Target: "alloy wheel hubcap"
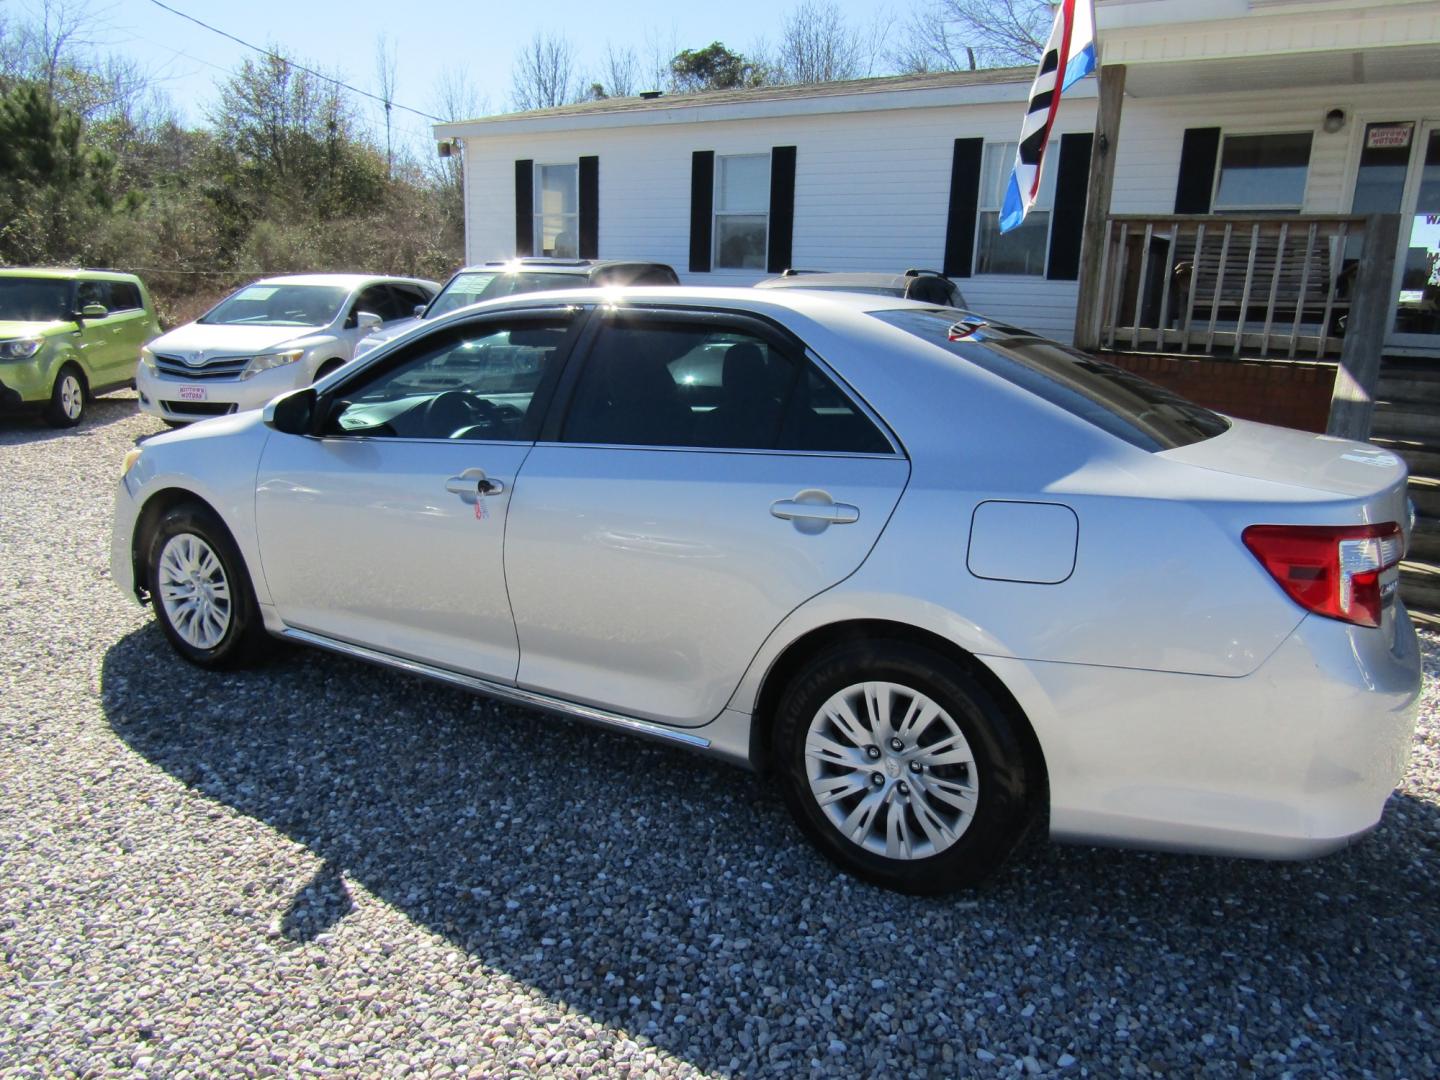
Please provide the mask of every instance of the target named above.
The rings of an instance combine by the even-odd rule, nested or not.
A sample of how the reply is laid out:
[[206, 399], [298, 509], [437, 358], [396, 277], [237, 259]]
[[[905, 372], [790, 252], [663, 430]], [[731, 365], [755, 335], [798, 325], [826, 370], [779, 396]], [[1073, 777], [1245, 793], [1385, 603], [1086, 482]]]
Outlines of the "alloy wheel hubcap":
[[893, 682], [863, 682], [842, 689], [823, 704], [808, 725], [804, 758], [812, 796], [828, 819], [849, 841], [873, 853], [902, 861], [932, 857], [955, 844], [970, 825], [978, 802], [978, 778], [973, 754], [956, 721], [923, 692]]
[[160, 599], [170, 623], [182, 640], [196, 649], [212, 649], [222, 640], [230, 624], [232, 611], [229, 584], [222, 564], [212, 548], [195, 534], [179, 533], [167, 541], [160, 555], [158, 588]]
[[83, 405], [83, 392], [77, 378], [73, 375], [67, 374], [62, 379], [60, 389], [60, 398], [62, 410], [68, 418], [73, 420], [79, 418]]

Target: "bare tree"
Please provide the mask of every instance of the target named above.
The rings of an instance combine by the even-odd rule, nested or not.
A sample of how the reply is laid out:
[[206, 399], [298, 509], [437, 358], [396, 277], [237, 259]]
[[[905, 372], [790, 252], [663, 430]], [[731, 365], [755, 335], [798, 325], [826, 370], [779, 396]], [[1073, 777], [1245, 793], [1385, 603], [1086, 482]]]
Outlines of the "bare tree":
[[1053, 6], [1045, 0], [932, 0], [929, 7], [913, 13], [906, 23], [896, 48], [890, 54], [891, 62], [900, 70], [914, 72], [975, 69], [981, 67], [1034, 64], [1042, 54], [1053, 17]]
[[377, 34], [375, 57], [376, 80], [379, 94], [383, 102], [385, 126], [387, 178], [392, 178], [394, 161], [392, 134], [392, 110], [397, 82], [398, 64], [395, 44], [385, 32]]
[[647, 30], [640, 79], [645, 84], [638, 89], [672, 93], [678, 90], [672, 67], [673, 58], [681, 52], [677, 30], [672, 22], [668, 35], [662, 35], [658, 29]]
[[602, 67], [601, 82], [606, 96], [615, 97], [631, 97], [640, 91], [641, 64], [635, 49], [630, 46], [618, 49], [608, 41]]
[[884, 24], [878, 21], [869, 28], [856, 28], [849, 24], [833, 0], [805, 0], [785, 18], [779, 43], [773, 56], [760, 57], [777, 82], [807, 84], [865, 77], [872, 73], [885, 36]]
[[512, 106], [519, 111], [548, 108], [575, 102], [583, 96], [586, 84], [577, 74], [575, 50], [569, 40], [562, 35], [538, 31], [521, 53], [512, 71]]

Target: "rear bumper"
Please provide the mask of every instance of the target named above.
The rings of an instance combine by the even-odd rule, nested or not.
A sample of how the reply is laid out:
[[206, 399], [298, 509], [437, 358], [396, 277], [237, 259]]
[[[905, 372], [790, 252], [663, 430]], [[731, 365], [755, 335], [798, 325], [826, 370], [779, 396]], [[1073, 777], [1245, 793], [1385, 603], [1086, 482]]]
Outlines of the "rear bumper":
[[1407, 763], [1415, 728], [1422, 673], [1418, 642], [1407, 614], [1397, 605], [1393, 643], [1385, 633], [1310, 615], [1259, 669], [1245, 678], [1228, 678], [983, 658], [1014, 693], [1033, 723], [1046, 760], [1051, 796], [1051, 835], [1058, 840], [1269, 858], [1300, 858], [1326, 854], [1374, 828]]

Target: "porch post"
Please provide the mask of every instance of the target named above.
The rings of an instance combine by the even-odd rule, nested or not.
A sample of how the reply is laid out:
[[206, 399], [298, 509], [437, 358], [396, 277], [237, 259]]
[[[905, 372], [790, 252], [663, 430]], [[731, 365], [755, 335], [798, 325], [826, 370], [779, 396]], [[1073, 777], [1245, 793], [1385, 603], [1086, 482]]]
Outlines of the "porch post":
[[1088, 180], [1088, 186], [1080, 257], [1075, 332], [1075, 344], [1082, 350], [1096, 350], [1099, 346], [1102, 256], [1107, 234], [1126, 74], [1125, 65], [1102, 65], [1097, 72], [1100, 84], [1098, 108]]
[[1348, 314], [1326, 434], [1365, 441], [1370, 434], [1385, 338], [1394, 312], [1393, 275], [1399, 236], [1400, 218], [1396, 213], [1367, 215], [1363, 248]]

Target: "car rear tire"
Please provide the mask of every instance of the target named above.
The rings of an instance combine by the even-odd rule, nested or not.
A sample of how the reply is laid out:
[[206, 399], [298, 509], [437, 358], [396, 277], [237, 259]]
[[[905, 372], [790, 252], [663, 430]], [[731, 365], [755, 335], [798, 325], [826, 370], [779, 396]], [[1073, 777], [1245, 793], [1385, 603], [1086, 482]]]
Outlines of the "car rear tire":
[[157, 620], [171, 645], [186, 660], [206, 669], [232, 669], [242, 667], [257, 659], [269, 642], [244, 562], [224, 525], [212, 511], [198, 504], [184, 504], [166, 512], [150, 535], [147, 552], [148, 583]]
[[801, 828], [825, 855], [846, 871], [872, 882], [913, 895], [935, 895], [978, 884], [996, 872], [1024, 837], [1035, 813], [1029, 795], [1036, 783], [1015, 721], [971, 674], [936, 651], [902, 640], [844, 642], [817, 655], [791, 681], [780, 698], [775, 719], [775, 759], [786, 802]]
[[77, 426], [83, 418], [86, 401], [86, 387], [83, 373], [75, 363], [65, 363], [57, 373], [51, 396], [43, 414], [46, 422], [53, 427], [65, 428]]

